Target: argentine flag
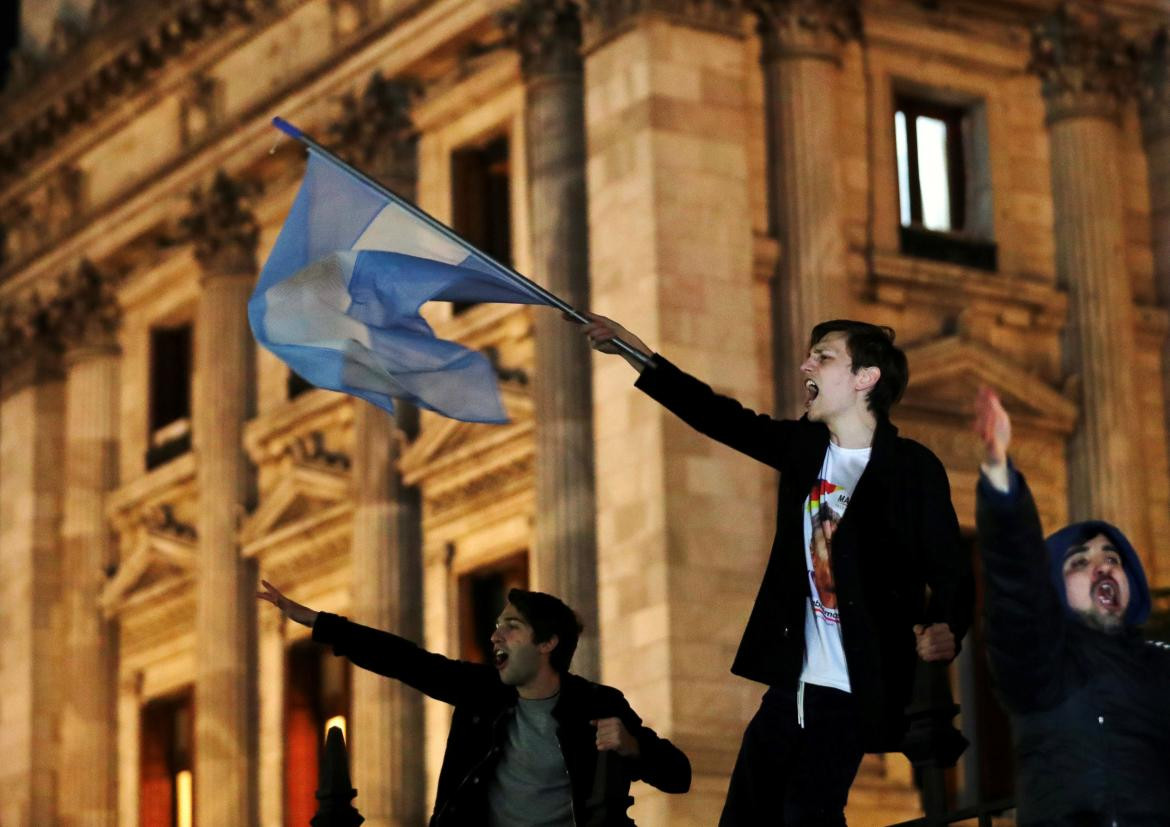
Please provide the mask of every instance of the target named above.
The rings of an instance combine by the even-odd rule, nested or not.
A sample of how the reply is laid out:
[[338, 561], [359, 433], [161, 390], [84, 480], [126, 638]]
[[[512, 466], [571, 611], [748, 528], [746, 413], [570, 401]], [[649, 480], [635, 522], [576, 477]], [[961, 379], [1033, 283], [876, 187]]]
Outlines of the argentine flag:
[[264, 266], [247, 309], [255, 339], [313, 385], [357, 396], [392, 412], [395, 397], [462, 421], [506, 423], [493, 369], [486, 357], [457, 343], [437, 338], [418, 310], [428, 300], [549, 304], [547, 299], [507, 270], [401, 199], [364, 181], [339, 161], [310, 147], [306, 172], [293, 207]]

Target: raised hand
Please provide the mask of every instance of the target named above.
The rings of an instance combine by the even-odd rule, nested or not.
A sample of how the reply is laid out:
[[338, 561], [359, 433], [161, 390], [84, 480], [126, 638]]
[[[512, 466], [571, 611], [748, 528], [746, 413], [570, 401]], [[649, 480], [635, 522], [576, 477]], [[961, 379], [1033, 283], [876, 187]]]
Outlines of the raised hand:
[[1011, 440], [1011, 422], [998, 397], [993, 390], [985, 386], [978, 391], [975, 407], [976, 414], [974, 427], [984, 446], [985, 453], [984, 464], [991, 467], [998, 467], [1005, 464]]
[[274, 605], [283, 613], [286, 618], [305, 626], [312, 627], [319, 613], [307, 607], [292, 600], [284, 595], [267, 581], [262, 580], [263, 591], [257, 592], [257, 597]]
[[644, 365], [618, 349], [613, 343], [614, 338], [620, 339], [649, 358], [654, 352], [641, 340], [621, 325], [606, 317], [591, 313], [584, 313], [591, 321], [583, 326], [583, 332], [592, 348], [602, 353], [623, 355], [632, 366], [641, 371]]

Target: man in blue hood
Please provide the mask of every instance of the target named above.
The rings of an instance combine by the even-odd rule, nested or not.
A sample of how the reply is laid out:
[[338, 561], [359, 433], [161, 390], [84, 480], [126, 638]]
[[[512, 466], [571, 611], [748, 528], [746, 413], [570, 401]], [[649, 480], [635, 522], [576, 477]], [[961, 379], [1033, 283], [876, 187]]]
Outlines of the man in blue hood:
[[996, 395], [984, 388], [976, 402], [976, 429], [986, 449], [977, 491], [976, 521], [987, 590], [985, 614], [988, 646], [998, 693], [1011, 718], [1017, 762], [1018, 823], [1026, 827], [1061, 825], [1092, 827], [1147, 827], [1170, 824], [1170, 645], [1144, 640], [1136, 629], [1150, 613], [1150, 595], [1139, 557], [1123, 533], [1108, 523], [1096, 520], [1071, 524], [1043, 540], [1038, 514], [1024, 477], [1007, 460], [1012, 424]]

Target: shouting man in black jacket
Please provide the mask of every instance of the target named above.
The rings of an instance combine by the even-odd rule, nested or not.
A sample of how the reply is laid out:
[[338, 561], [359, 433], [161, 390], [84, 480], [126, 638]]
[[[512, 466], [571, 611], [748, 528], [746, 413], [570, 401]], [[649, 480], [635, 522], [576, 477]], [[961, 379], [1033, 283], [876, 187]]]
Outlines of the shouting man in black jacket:
[[958, 526], [943, 465], [925, 446], [898, 436], [888, 417], [889, 408], [900, 398], [908, 379], [907, 361], [888, 328], [846, 320], [821, 323], [811, 332], [809, 356], [800, 368], [807, 412], [799, 421], [779, 420], [750, 411], [677, 368], [613, 321], [595, 315], [584, 330], [595, 349], [616, 354], [615, 336], [651, 358], [648, 367], [627, 355], [627, 359], [641, 374], [635, 385], [701, 432], [780, 471], [776, 533], [768, 566], [731, 671], [770, 686], [745, 733], [720, 823], [724, 825], [844, 825], [844, 805], [863, 753], [896, 750], [901, 744], [917, 660], [946, 661], [953, 658], [971, 617], [970, 566], [960, 550]]
[[404, 682], [431, 697], [455, 707], [438, 784], [432, 826], [466, 825], [470, 827], [607, 827], [634, 824], [627, 815], [630, 781], [642, 780], [668, 793], [682, 793], [690, 789], [691, 763], [679, 749], [644, 725], [619, 691], [567, 672], [582, 628], [574, 612], [557, 598], [543, 593], [512, 589], [491, 638], [495, 663], [490, 666], [453, 660], [426, 651], [398, 636], [350, 622], [337, 615], [314, 611], [287, 598], [264, 580], [259, 597], [277, 606], [289, 619], [312, 628], [314, 640], [328, 645], [357, 666]]
[[994, 393], [985, 389], [978, 396], [976, 427], [986, 451], [977, 492], [977, 529], [987, 588], [986, 618], [988, 645], [998, 694], [1011, 716], [1017, 763], [1018, 824], [1028, 827], [1151, 827], [1170, 824], [1170, 645], [1144, 641], [1135, 630], [1150, 614], [1150, 594], [1138, 556], [1122, 532], [1104, 521], [1073, 523], [1044, 540], [1037, 511], [1024, 478], [1008, 461], [1011, 421]]

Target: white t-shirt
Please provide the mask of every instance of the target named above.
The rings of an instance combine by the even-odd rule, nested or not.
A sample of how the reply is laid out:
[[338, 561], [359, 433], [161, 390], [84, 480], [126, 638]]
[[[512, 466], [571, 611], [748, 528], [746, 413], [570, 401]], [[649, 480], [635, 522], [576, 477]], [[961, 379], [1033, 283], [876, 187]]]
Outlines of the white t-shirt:
[[809, 579], [810, 599], [806, 607], [804, 662], [801, 677], [802, 682], [831, 687], [847, 692], [851, 690], [843, 646], [835, 587], [831, 565], [832, 547], [832, 532], [843, 515], [855, 488], [870, 458], [871, 448], [848, 449], [829, 443], [818, 478], [804, 503], [804, 533], [806, 566]]

